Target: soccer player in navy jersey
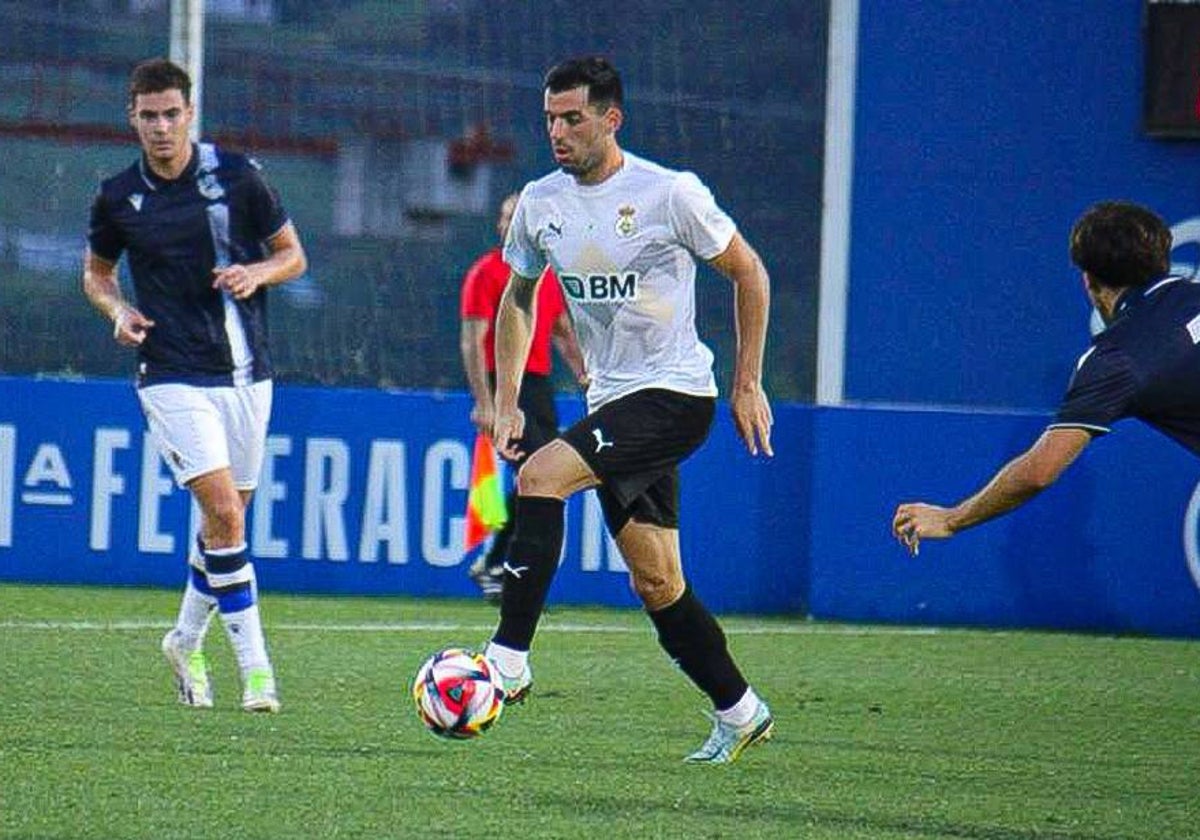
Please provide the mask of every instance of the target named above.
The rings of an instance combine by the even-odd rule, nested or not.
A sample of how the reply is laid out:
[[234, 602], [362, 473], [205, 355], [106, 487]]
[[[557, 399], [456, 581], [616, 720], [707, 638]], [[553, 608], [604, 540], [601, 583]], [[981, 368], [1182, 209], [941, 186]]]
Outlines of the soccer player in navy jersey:
[[1057, 415], [1030, 449], [1006, 464], [983, 488], [951, 508], [913, 502], [899, 505], [893, 517], [893, 535], [915, 555], [922, 539], [944, 538], [1017, 508], [1054, 482], [1096, 435], [1107, 434], [1116, 421], [1130, 417], [1140, 419], [1200, 456], [1200, 285], [1169, 275], [1172, 238], [1168, 226], [1149, 209], [1127, 202], [1103, 202], [1088, 209], [1072, 227], [1069, 249], [1071, 260], [1082, 272], [1083, 289], [1106, 325], [1079, 360]]
[[[142, 156], [126, 170], [103, 182], [92, 206], [83, 277], [83, 289], [91, 304], [113, 322], [116, 342], [137, 349], [137, 393], [150, 430], [177, 483], [191, 492], [202, 514], [200, 534], [189, 555], [189, 574], [175, 627], [163, 639], [162, 648], [175, 676], [180, 702], [193, 707], [212, 707], [212, 694], [202, 644], [212, 611], [218, 611], [237, 658], [242, 681], [242, 707], [248, 711], [278, 711], [280, 704], [259, 614], [255, 576], [245, 540], [245, 511], [261, 470], [272, 398], [272, 368], [267, 346], [266, 288], [302, 275], [307, 259], [293, 223], [252, 159], [189, 139], [194, 115], [188, 73], [167, 60], [153, 59], [135, 66], [130, 79], [128, 117], [139, 139]], [[133, 302], [123, 295], [116, 266], [125, 253], [134, 293]]]

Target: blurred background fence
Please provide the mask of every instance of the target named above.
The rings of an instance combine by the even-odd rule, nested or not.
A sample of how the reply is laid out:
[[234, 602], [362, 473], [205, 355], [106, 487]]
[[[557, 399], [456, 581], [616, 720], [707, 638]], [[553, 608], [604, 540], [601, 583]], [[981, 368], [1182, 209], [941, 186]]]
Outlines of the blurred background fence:
[[[596, 52], [609, 56], [623, 72], [628, 93], [623, 145], [653, 160], [699, 173], [764, 257], [773, 274], [775, 298], [767, 371], [776, 397], [804, 401], [813, 396], [828, 3], [763, 0], [742, 7], [712, 0], [641, 0], [594, 9], [559, 0], [538, 3], [447, 0], [336, 3], [329, 0], [209, 0], [205, 42], [203, 136], [258, 157], [299, 227], [310, 254], [310, 274], [272, 295], [273, 346], [282, 381], [339, 386], [457, 389], [465, 386], [458, 355], [457, 297], [462, 272], [493, 241], [493, 209], [503, 195], [551, 168], [541, 116], [541, 77], [547, 67], [567, 55]], [[133, 365], [79, 291], [81, 257], [91, 197], [100, 179], [127, 166], [138, 153], [124, 114], [127, 73], [137, 60], [168, 53], [169, 11], [167, 0], [62, 0], [55, 2], [0, 2], [0, 373], [127, 377]], [[704, 268], [698, 287], [702, 333], [718, 353], [722, 386], [729, 384], [733, 327], [731, 293], [725, 280]]]

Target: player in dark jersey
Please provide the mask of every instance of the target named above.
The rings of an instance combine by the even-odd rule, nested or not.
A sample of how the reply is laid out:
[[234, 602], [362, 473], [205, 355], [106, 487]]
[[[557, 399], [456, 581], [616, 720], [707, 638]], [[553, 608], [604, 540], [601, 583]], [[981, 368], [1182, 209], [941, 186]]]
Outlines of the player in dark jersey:
[[1171, 234], [1164, 222], [1149, 209], [1127, 202], [1103, 202], [1087, 210], [1074, 225], [1070, 239], [1070, 259], [1081, 270], [1084, 290], [1106, 325], [1079, 360], [1056, 417], [1030, 449], [1004, 466], [981, 490], [950, 508], [921, 503], [901, 503], [893, 516], [893, 534], [915, 555], [922, 539], [944, 538], [1013, 510], [1053, 483], [1095, 436], [1108, 433], [1116, 420], [1139, 418], [1200, 456], [1200, 286], [1169, 275]]
[[[151, 432], [178, 484], [190, 490], [202, 514], [201, 531], [189, 557], [190, 570], [176, 626], [163, 638], [163, 651], [174, 672], [181, 702], [194, 707], [211, 707], [212, 695], [202, 645], [212, 611], [218, 610], [238, 660], [243, 684], [242, 706], [249, 711], [278, 711], [279, 700], [261, 626], [254, 573], [245, 541], [245, 510], [261, 469], [272, 397], [271, 364], [267, 349], [266, 288], [302, 275], [307, 261], [294, 226], [253, 160], [189, 139], [194, 115], [188, 73], [168, 61], [157, 59], [140, 63], [131, 74], [128, 113], [143, 155], [127, 170], [103, 182], [92, 207], [82, 286], [90, 302], [114, 324], [114, 340], [138, 350], [137, 392]], [[135, 294], [133, 303], [123, 295], [116, 266], [124, 253]]]

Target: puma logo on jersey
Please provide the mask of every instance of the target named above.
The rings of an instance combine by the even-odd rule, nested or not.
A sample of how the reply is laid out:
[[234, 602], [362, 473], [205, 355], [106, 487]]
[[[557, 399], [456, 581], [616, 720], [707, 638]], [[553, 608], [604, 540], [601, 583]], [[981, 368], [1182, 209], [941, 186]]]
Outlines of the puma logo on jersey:
[[592, 430], [592, 433], [596, 440], [596, 447], [595, 452], [598, 453], [602, 451], [605, 447], [612, 447], [615, 445], [610, 441], [604, 440], [602, 430], [597, 428]]
[[143, 194], [136, 193], [129, 196], [128, 200], [136, 212], [140, 212], [144, 198]]
[[576, 301], [596, 303], [620, 303], [638, 300], [638, 289], [640, 277], [639, 272], [627, 272], [623, 274], [594, 274], [585, 276], [568, 274], [560, 274], [560, 279], [566, 296]]
[[558, 237], [562, 237], [562, 225], [551, 222], [547, 223], [547, 227], [548, 231]]
[[523, 572], [527, 571], [529, 567], [527, 566], [512, 566], [505, 560], [502, 565], [503, 571], [511, 575], [515, 578], [521, 578]]

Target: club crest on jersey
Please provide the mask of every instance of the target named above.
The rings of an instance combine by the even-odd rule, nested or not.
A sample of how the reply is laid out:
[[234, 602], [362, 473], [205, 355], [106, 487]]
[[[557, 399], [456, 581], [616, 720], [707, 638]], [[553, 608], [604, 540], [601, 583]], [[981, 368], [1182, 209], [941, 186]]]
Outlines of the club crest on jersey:
[[615, 224], [615, 228], [617, 235], [623, 238], [628, 238], [634, 235], [637, 229], [635, 219], [636, 209], [629, 205], [622, 205], [617, 212], [617, 219]]
[[205, 198], [211, 200], [216, 200], [224, 197], [225, 192], [217, 178], [213, 173], [205, 172], [198, 182], [198, 192]]
[[128, 199], [135, 212], [140, 212], [143, 203], [144, 197], [142, 193], [136, 193], [129, 196]]

